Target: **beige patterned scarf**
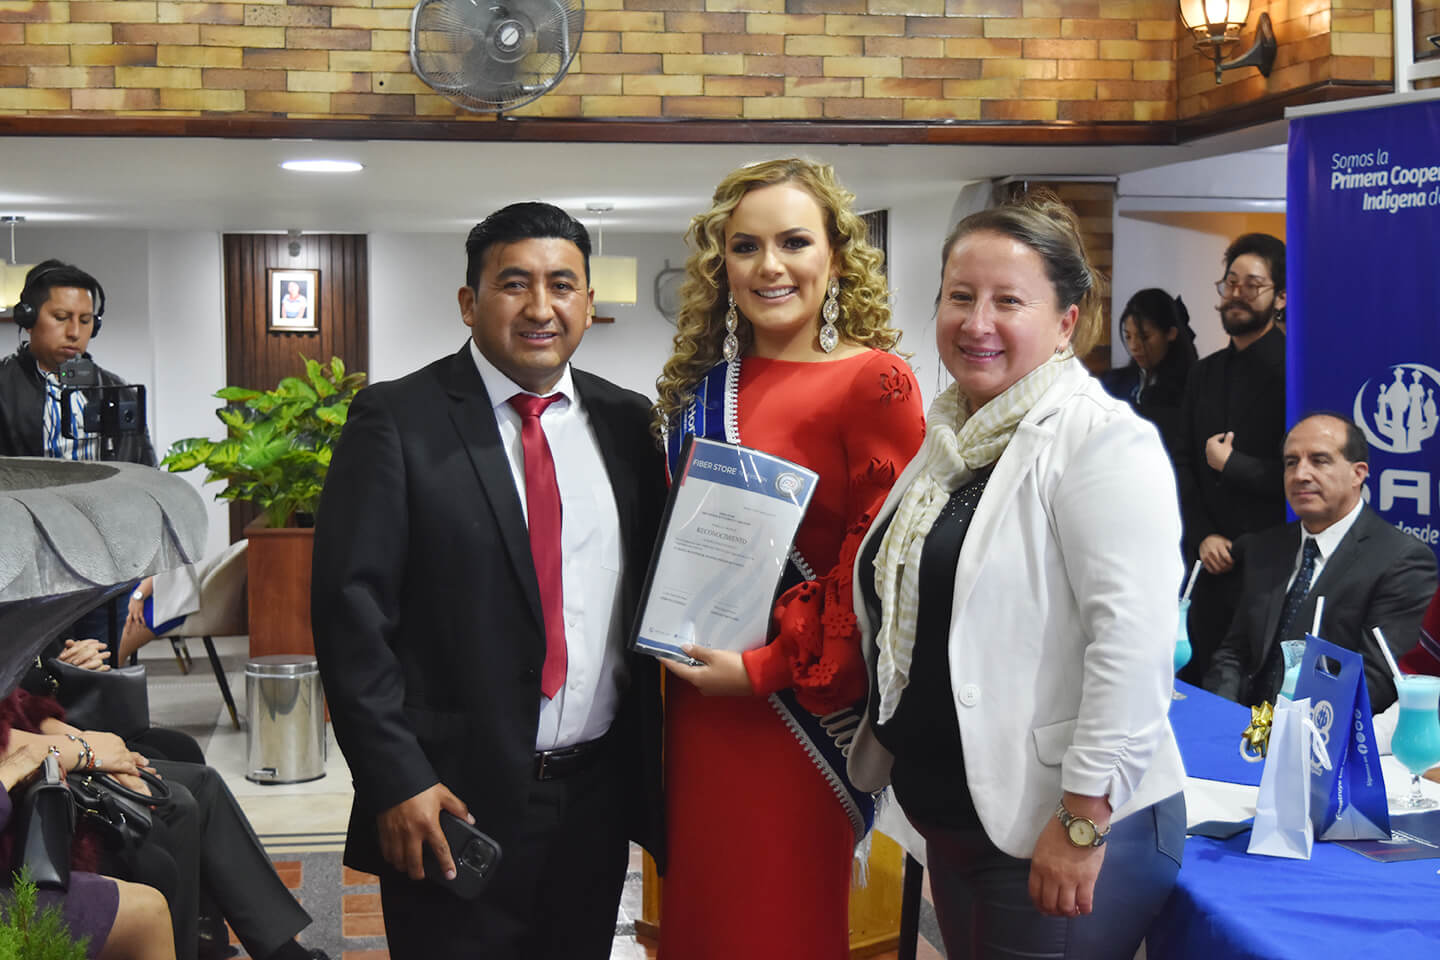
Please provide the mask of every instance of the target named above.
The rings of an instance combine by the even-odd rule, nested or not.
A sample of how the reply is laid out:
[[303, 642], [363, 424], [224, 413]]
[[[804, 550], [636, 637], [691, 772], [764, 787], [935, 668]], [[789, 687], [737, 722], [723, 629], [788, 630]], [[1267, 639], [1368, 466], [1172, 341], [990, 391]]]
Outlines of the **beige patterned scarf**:
[[973, 414], [954, 383], [935, 400], [928, 413], [926, 438], [916, 457], [924, 464], [899, 502], [875, 559], [875, 583], [881, 609], [881, 624], [876, 640], [880, 724], [889, 721], [909, 680], [917, 621], [921, 553], [928, 533], [952, 494], [1001, 456], [1020, 422], [1047, 389], [1063, 374], [1072, 352], [1067, 349], [1020, 379]]

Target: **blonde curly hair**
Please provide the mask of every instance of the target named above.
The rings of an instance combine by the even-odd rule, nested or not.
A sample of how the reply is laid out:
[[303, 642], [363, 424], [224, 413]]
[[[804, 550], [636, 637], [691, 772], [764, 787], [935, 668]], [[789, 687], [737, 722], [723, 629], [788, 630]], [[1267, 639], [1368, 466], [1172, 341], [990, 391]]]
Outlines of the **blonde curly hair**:
[[[823, 214], [840, 285], [838, 329], [843, 339], [880, 350], [894, 350], [901, 332], [892, 327], [888, 288], [882, 271], [884, 254], [868, 243], [866, 226], [853, 210], [854, 195], [839, 183], [831, 166], [802, 158], [785, 158], [745, 166], [728, 174], [715, 189], [710, 210], [694, 216], [684, 238], [693, 251], [686, 263], [673, 352], [657, 380], [658, 402], [653, 406], [652, 429], [657, 436], [684, 411], [697, 384], [721, 358], [729, 287], [725, 271], [725, 226], [738, 203], [753, 189], [793, 182], [814, 197]], [[742, 314], [737, 332], [742, 354], [753, 342], [753, 330]]]

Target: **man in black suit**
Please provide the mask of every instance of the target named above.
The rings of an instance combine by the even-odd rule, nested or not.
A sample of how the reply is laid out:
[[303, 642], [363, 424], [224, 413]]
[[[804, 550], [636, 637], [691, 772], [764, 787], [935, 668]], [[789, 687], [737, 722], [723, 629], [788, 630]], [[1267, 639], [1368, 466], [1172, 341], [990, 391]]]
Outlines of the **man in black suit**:
[[[590, 322], [589, 237], [583, 225], [549, 204], [522, 203], [503, 208], [475, 227], [467, 239], [467, 275], [457, 299], [471, 338], [459, 351], [399, 380], [368, 387], [356, 397], [337, 448], [317, 516], [312, 607], [315, 644], [335, 731], [356, 784], [344, 862], [378, 875], [391, 954], [394, 958], [608, 958], [632, 837], [660, 856], [658, 673], [653, 659], [628, 655], [625, 643], [664, 501], [663, 461], [649, 433], [647, 400], [568, 364]], [[469, 903], [423, 878], [422, 847], [429, 847], [447, 875], [456, 869], [438, 820], [442, 809], [471, 822], [500, 845], [504, 855], [486, 892]]]
[[1286, 300], [1285, 243], [1267, 234], [1247, 234], [1236, 239], [1224, 253], [1225, 277], [1216, 283], [1219, 316], [1230, 341], [1227, 347], [1198, 361], [1190, 372], [1182, 402], [1174, 457], [1184, 525], [1184, 548], [1189, 561], [1200, 560], [1206, 572], [1194, 586], [1188, 625], [1194, 656], [1181, 677], [1199, 683], [1234, 614], [1240, 584], [1233, 571], [1232, 543], [1238, 537], [1285, 521], [1280, 450], [1285, 431], [1285, 335], [1280, 325]]
[[1293, 427], [1285, 440], [1283, 458], [1286, 496], [1299, 521], [1236, 540], [1235, 559], [1243, 585], [1238, 612], [1206, 676], [1205, 688], [1250, 706], [1276, 697], [1284, 674], [1279, 641], [1301, 638], [1312, 629], [1316, 597], [1326, 598], [1318, 637], [1363, 654], [1371, 707], [1378, 714], [1396, 700], [1396, 687], [1370, 628], [1380, 626], [1397, 659], [1416, 645], [1423, 615], [1436, 589], [1436, 558], [1420, 541], [1387, 524], [1362, 501], [1363, 483], [1368, 474], [1368, 446], [1360, 429], [1348, 419], [1324, 413], [1308, 416]]

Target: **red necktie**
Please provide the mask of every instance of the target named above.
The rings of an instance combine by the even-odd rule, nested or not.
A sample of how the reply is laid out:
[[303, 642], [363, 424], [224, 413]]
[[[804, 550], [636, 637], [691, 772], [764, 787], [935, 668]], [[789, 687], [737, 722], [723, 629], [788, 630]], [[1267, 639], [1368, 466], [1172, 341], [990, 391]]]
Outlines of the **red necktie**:
[[541, 690], [546, 698], [553, 698], [565, 683], [567, 655], [563, 607], [563, 572], [561, 542], [562, 510], [553, 457], [540, 421], [541, 414], [548, 406], [561, 398], [560, 393], [543, 398], [527, 394], [517, 394], [508, 401], [522, 417], [521, 437], [523, 450], [529, 535], [533, 560], [539, 587], [546, 638], [546, 656], [541, 677]]

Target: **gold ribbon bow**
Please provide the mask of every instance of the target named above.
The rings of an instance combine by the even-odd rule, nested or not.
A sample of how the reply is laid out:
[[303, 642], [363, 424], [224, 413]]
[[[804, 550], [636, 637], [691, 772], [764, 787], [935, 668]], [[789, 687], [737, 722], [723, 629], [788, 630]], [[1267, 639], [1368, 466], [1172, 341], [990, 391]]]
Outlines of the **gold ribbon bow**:
[[1273, 707], [1269, 701], [1262, 701], [1261, 705], [1251, 707], [1251, 722], [1242, 735], [1240, 748], [1242, 756], [1249, 762], [1258, 762], [1266, 756], [1273, 718]]

